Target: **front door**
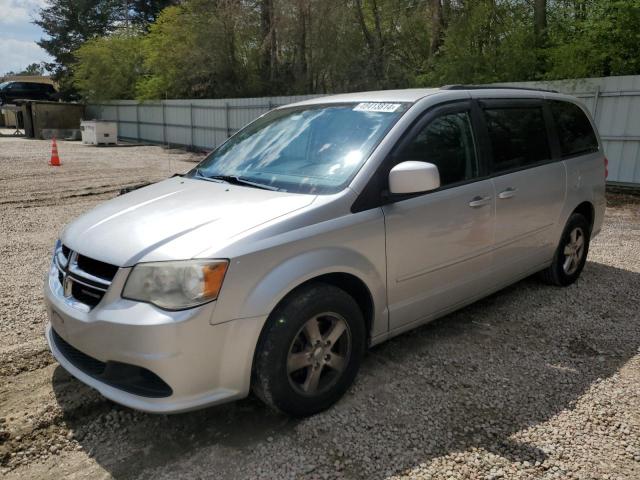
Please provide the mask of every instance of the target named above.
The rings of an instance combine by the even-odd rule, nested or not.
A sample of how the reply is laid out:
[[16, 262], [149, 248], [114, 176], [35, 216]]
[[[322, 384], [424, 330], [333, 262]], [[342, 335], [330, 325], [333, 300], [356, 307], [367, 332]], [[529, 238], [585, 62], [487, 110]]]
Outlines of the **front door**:
[[495, 195], [492, 181], [486, 178], [477, 156], [470, 103], [464, 103], [440, 108], [428, 114], [414, 129], [393, 155], [390, 166], [409, 160], [425, 161], [435, 164], [440, 172], [441, 186], [438, 190], [405, 198], [393, 199], [383, 207], [385, 219], [387, 259], [387, 282], [390, 330], [403, 329], [434, 317], [443, 311], [465, 302], [481, 293], [486, 287], [483, 283], [491, 268], [495, 221]]

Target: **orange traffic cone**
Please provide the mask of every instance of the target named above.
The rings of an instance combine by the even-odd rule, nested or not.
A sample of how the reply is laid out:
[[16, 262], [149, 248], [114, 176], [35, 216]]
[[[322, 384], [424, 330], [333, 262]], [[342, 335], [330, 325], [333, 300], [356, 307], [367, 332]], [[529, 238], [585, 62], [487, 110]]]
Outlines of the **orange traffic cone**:
[[61, 166], [61, 162], [58, 153], [58, 151], [55, 137], [53, 137], [52, 140], [52, 145], [51, 158], [49, 164], [52, 166]]

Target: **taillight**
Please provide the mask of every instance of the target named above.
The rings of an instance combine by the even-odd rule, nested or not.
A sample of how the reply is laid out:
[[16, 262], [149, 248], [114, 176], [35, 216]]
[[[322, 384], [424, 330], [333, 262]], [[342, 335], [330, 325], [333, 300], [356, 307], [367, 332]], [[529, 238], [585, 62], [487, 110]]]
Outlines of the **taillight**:
[[605, 170], [605, 179], [609, 178], [608, 177], [608, 163], [609, 163], [607, 158], [605, 156], [604, 160]]

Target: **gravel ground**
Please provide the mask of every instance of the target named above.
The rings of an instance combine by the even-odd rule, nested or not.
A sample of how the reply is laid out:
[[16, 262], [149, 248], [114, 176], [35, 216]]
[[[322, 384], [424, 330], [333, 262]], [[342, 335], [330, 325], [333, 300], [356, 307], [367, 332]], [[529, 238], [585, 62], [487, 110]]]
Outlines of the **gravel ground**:
[[372, 349], [353, 388], [332, 410], [301, 421], [276, 415], [251, 398], [223, 406], [175, 416], [152, 416], [116, 406], [65, 373], [48, 354], [43, 337], [44, 311], [40, 290], [53, 243], [62, 226], [80, 213], [117, 194], [120, 187], [163, 178], [192, 167], [195, 155], [153, 147], [99, 148], [59, 141], [63, 167], [47, 167], [50, 145], [44, 141], [0, 138], [0, 251], [4, 264], [0, 274], [0, 474], [10, 478], [207, 478], [484, 479], [513, 478], [640, 479], [640, 197], [610, 195], [604, 230], [593, 242], [587, 266], [576, 285], [563, 289], [546, 286], [530, 278], [456, 313]]

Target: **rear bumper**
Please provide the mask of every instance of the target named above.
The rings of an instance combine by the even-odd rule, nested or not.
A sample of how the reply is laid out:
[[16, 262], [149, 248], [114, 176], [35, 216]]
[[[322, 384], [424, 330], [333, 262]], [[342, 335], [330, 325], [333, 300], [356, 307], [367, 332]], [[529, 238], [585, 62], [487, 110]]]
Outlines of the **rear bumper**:
[[[167, 312], [150, 305], [106, 296], [103, 302], [89, 312], [77, 310], [57, 297], [47, 281], [45, 285], [45, 297], [49, 323], [46, 329], [46, 337], [52, 353], [59, 363], [71, 374], [115, 402], [139, 410], [156, 413], [175, 413], [221, 403], [244, 397], [249, 393], [253, 355], [258, 338], [266, 317], [239, 319], [214, 325], [209, 322], [214, 303], [182, 312]], [[96, 375], [95, 364], [122, 364], [150, 372], [151, 377], [157, 377], [170, 388], [161, 395], [152, 396], [132, 393], [116, 386], [119, 382], [107, 381]], [[73, 352], [88, 357], [80, 362]]]

